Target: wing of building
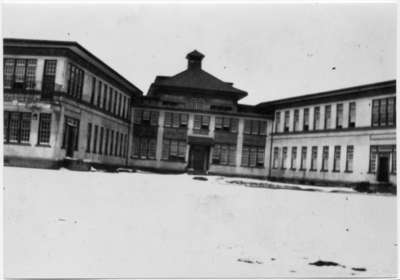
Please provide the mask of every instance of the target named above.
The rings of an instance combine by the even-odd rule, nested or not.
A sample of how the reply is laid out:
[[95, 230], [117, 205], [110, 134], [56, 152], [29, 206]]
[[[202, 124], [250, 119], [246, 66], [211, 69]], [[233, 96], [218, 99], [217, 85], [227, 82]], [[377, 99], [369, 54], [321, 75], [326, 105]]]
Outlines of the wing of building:
[[169, 172], [192, 172], [268, 178], [285, 181], [349, 185], [365, 182], [373, 184], [396, 184], [396, 80], [387, 81], [261, 103], [253, 106], [238, 103], [249, 93], [234, 87], [232, 83], [223, 81], [204, 70], [202, 66], [204, 55], [196, 50], [187, 54], [187, 69], [177, 74], [169, 76], [157, 76], [144, 97], [138, 88], [77, 43], [73, 42], [15, 39], [4, 39], [4, 159], [6, 165], [56, 168], [65, 165], [86, 167], [115, 168], [121, 166]]

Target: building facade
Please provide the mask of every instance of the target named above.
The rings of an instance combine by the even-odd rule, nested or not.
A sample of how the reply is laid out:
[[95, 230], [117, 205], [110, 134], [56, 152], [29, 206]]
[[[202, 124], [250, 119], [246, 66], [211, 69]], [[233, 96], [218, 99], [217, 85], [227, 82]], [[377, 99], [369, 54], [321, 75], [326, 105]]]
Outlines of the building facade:
[[346, 183], [367, 181], [371, 183], [389, 183], [396, 184], [396, 85], [395, 81], [388, 81], [379, 83], [314, 94], [259, 104], [258, 107], [268, 111], [274, 111], [274, 123], [271, 153], [272, 159], [268, 176], [278, 179], [324, 182], [342, 182]]
[[238, 103], [247, 93], [203, 70], [202, 63], [204, 55], [197, 51], [187, 54], [187, 69], [173, 76], [157, 76], [144, 97], [140, 90], [80, 45], [74, 42], [14, 39], [4, 39], [4, 165], [56, 168], [71, 162], [88, 169], [92, 166], [108, 168], [127, 167], [154, 170], [162, 172], [187, 172], [258, 177], [286, 181], [341, 184], [353, 184], [362, 182], [396, 185], [396, 80], [266, 102], [251, 106]]
[[4, 161], [6, 165], [26, 166], [56, 168], [62, 165], [66, 159], [77, 160], [95, 165], [113, 165], [118, 166], [126, 164], [128, 157], [128, 144], [131, 104], [133, 97], [141, 95], [141, 91], [100, 60], [78, 44], [73, 42], [15, 39], [4, 39], [4, 48]]

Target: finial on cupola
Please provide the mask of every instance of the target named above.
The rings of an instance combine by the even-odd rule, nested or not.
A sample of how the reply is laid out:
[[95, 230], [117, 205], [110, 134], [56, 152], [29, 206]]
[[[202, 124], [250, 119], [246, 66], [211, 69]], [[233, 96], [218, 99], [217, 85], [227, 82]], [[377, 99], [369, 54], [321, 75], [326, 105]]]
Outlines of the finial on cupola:
[[186, 55], [186, 59], [188, 60], [188, 69], [201, 69], [201, 62], [202, 60], [205, 56], [201, 53], [196, 50], [194, 50]]

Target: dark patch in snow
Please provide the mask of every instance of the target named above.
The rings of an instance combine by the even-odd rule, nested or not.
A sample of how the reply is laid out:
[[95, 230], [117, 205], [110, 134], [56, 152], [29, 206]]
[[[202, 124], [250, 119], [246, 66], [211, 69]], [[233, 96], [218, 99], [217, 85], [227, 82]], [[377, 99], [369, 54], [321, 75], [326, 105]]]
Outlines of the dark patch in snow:
[[65, 222], [67, 220], [63, 218], [58, 218], [58, 222], [59, 221]]
[[277, 260], [274, 258], [269, 259], [272, 261], [273, 261]]
[[209, 180], [205, 177], [201, 177], [197, 176], [192, 178], [195, 180], [206, 181], [207, 181]]
[[366, 268], [360, 268], [352, 267], [352, 270], [357, 271], [364, 271], [362, 272], [366, 271]]
[[236, 261], [241, 262], [252, 264], [256, 263], [257, 264], [262, 264], [262, 262], [257, 260], [252, 260], [245, 258], [240, 258]]
[[77, 221], [74, 221], [75, 224], [77, 224]]
[[309, 263], [309, 265], [320, 266], [340, 266], [344, 268], [346, 267], [335, 262], [329, 261], [317, 260], [319, 261], [317, 261], [313, 263]]
[[349, 232], [349, 228], [346, 228], [346, 232]]
[[296, 271], [294, 270], [290, 270], [291, 273], [296, 273]]

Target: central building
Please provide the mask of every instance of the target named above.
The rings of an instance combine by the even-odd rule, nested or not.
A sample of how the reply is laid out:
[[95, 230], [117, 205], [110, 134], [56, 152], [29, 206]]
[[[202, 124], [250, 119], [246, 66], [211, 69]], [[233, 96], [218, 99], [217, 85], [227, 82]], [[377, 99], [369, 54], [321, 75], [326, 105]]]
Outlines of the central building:
[[268, 145], [272, 124], [272, 115], [262, 114], [253, 106], [238, 104], [239, 100], [247, 96], [247, 92], [233, 87], [233, 83], [225, 82], [219, 79], [202, 69], [202, 62], [204, 55], [195, 50], [187, 55], [187, 70], [172, 76], [157, 76], [155, 80], [151, 85], [146, 96], [142, 96], [133, 102], [131, 145], [130, 165], [140, 168], [154, 169], [169, 172], [173, 171], [180, 172], [188, 171], [198, 173], [234, 175], [238, 174], [243, 175], [265, 177], [269, 161]]

